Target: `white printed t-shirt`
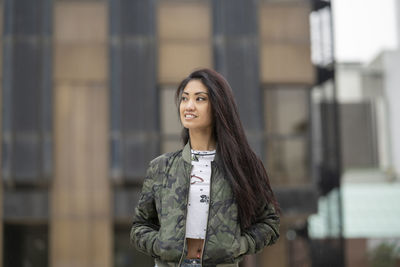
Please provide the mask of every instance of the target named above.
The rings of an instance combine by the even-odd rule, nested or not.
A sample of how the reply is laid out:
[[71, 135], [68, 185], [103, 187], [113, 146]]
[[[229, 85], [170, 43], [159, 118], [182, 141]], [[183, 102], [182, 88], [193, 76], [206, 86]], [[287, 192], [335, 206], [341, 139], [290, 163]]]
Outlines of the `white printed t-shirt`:
[[205, 239], [209, 206], [210, 190], [211, 167], [211, 163], [214, 159], [216, 151], [203, 151], [191, 150], [192, 160], [191, 162], [193, 166], [191, 174], [189, 196], [187, 212], [186, 233], [186, 238], [201, 239]]

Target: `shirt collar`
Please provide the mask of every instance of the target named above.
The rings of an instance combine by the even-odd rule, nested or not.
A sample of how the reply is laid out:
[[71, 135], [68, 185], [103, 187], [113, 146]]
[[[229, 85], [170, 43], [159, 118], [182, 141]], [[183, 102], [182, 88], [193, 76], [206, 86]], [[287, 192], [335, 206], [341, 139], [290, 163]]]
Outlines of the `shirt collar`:
[[[188, 141], [186, 145], [184, 147], [182, 152], [182, 156], [185, 161], [190, 164], [191, 164], [191, 148], [190, 141]], [[216, 154], [214, 160], [215, 162], [219, 164], [220, 162], [219, 156], [218, 153], [218, 149], [216, 149]]]

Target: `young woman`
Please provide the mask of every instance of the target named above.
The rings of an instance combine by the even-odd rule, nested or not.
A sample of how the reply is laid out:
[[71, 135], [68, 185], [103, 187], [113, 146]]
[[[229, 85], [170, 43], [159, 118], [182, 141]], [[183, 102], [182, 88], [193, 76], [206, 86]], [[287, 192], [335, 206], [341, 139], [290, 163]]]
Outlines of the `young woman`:
[[151, 161], [143, 186], [141, 196], [134, 217], [130, 238], [137, 249], [155, 258], [156, 267], [195, 267], [206, 266], [229, 267], [237, 266], [243, 255], [260, 252], [265, 246], [273, 244], [279, 238], [279, 225], [278, 206], [271, 188], [267, 174], [261, 161], [250, 148], [241, 124], [231, 88], [226, 80], [218, 73], [209, 69], [202, 69], [193, 72], [181, 82], [175, 95], [181, 122], [184, 128], [182, 133], [184, 148], [176, 152], [164, 154]]

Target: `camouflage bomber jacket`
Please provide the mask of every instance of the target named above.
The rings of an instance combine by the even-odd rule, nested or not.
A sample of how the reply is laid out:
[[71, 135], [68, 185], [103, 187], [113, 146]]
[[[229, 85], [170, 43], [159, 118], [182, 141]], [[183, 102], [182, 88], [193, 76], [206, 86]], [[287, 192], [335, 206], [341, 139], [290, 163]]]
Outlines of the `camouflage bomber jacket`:
[[[189, 142], [183, 150], [164, 154], [151, 161], [144, 182], [138, 205], [135, 210], [130, 236], [131, 241], [138, 250], [155, 258], [157, 263], [163, 262], [168, 266], [177, 266], [186, 254], [185, 227], [191, 168], [190, 147]], [[238, 219], [238, 211], [229, 182], [225, 178], [217, 154], [212, 164], [209, 210], [206, 238], [203, 253], [203, 266], [213, 266], [220, 264], [236, 263], [246, 254], [252, 254], [261, 251], [265, 246], [275, 243], [279, 236], [279, 218], [272, 206], [267, 204], [254, 225], [242, 231]]]

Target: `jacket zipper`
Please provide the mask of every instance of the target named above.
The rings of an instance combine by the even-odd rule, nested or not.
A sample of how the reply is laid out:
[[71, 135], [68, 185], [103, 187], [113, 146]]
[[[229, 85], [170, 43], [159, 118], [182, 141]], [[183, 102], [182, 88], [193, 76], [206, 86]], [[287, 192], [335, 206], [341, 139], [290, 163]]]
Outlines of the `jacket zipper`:
[[186, 206], [184, 220], [185, 226], [184, 224], [185, 233], [184, 240], [184, 244], [181, 257], [179, 262], [178, 265], [180, 267], [183, 260], [185, 252], [186, 246], [187, 246], [186, 237], [186, 230], [187, 212], [188, 206], [187, 208], [189, 198], [190, 188], [190, 175], [193, 167], [191, 164], [189, 174], [189, 179], [187, 191], [186, 202]]
[[201, 266], [203, 266], [203, 257], [206, 245], [208, 229], [209, 221], [210, 206], [212, 202], [211, 198], [212, 188], [213, 169], [213, 164], [214, 162], [212, 160], [211, 165], [211, 170], [210, 181], [209, 202], [207, 215], [207, 219], [206, 232], [204, 241], [202, 250], [201, 261]]

